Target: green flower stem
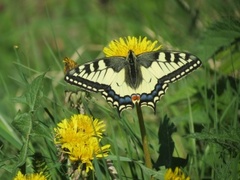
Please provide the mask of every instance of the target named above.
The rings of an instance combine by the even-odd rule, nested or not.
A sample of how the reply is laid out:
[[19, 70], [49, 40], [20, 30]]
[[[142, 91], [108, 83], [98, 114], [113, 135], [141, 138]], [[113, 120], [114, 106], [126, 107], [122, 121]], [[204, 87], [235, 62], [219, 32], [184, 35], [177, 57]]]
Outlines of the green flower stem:
[[144, 123], [143, 116], [141, 108], [137, 102], [136, 104], [136, 109], [139, 122], [140, 130], [142, 139], [143, 151], [144, 151], [145, 163], [146, 167], [150, 168], [151, 170], [152, 166], [151, 159], [148, 146], [148, 143], [146, 131]]

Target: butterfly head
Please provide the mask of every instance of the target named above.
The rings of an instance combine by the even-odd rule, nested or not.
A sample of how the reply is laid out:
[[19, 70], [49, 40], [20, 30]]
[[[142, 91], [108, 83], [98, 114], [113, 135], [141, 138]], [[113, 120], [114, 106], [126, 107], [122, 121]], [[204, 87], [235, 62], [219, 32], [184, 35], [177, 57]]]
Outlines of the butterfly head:
[[137, 58], [133, 50], [129, 50], [128, 53], [127, 59], [136, 59]]

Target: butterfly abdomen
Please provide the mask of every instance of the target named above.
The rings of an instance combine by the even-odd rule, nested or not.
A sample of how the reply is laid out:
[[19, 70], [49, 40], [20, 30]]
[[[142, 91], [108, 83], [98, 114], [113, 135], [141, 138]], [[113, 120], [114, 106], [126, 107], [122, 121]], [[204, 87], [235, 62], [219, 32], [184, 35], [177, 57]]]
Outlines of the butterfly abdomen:
[[127, 63], [128, 61], [128, 66], [125, 67], [125, 80], [126, 82], [131, 88], [136, 89], [138, 88], [142, 81], [142, 75], [139, 64], [137, 62], [137, 58], [133, 51], [130, 50], [128, 56], [126, 58]]

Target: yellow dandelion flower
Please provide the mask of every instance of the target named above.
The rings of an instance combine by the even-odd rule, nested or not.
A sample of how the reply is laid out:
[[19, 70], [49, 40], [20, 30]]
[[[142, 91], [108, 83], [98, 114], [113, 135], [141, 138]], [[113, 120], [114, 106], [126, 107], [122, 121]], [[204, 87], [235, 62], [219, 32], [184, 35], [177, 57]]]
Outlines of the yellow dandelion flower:
[[176, 167], [174, 171], [174, 173], [170, 167], [165, 174], [164, 179], [165, 180], [190, 180], [190, 177], [186, 176], [185, 175], [181, 170], [180, 168]]
[[78, 114], [79, 115], [74, 115], [69, 119], [65, 119], [57, 125], [58, 127], [54, 129], [55, 133], [55, 144], [60, 145], [64, 153], [68, 154], [69, 159], [73, 162], [79, 162], [79, 164], [86, 164], [86, 172], [93, 168], [92, 161], [95, 158], [99, 158], [106, 157], [109, 151], [110, 145], [106, 145], [102, 147], [100, 146], [100, 142], [102, 138], [102, 134], [105, 130], [105, 125], [103, 122], [86, 115]]
[[104, 47], [103, 51], [107, 57], [114, 56], [127, 56], [130, 50], [134, 52], [135, 55], [139, 55], [139, 54], [152, 51], [156, 51], [160, 49], [162, 45], [158, 45], [158, 41], [155, 41], [153, 42], [149, 40], [146, 37], [142, 38], [141, 36], [138, 38], [129, 36], [124, 38], [119, 38], [119, 40], [114, 40], [109, 43], [108, 47]]
[[97, 119], [92, 120], [94, 119], [91, 117], [86, 115], [78, 114], [79, 115], [74, 115], [69, 119], [71, 120], [65, 119], [57, 125], [59, 127], [54, 129], [55, 133], [56, 133], [56, 137], [55, 139], [57, 144], [62, 144], [67, 143], [76, 142], [80, 140], [88, 139], [89, 137], [94, 136], [102, 137], [102, 134], [105, 130], [105, 124]]
[[47, 178], [41, 173], [36, 173], [24, 175], [20, 172], [22, 171], [18, 171], [18, 172], [15, 178], [13, 179], [16, 180], [47, 180]]
[[107, 145], [100, 147], [100, 139], [99, 139], [96, 137], [92, 137], [87, 140], [81, 142], [77, 144], [76, 145], [69, 153], [69, 158], [70, 160], [75, 162], [78, 161], [84, 164], [86, 164], [86, 173], [87, 171], [88, 173], [89, 169], [93, 170], [92, 160], [95, 158], [102, 158], [108, 156], [110, 145]]
[[65, 57], [63, 61], [64, 63], [64, 74], [65, 74], [70, 70], [76, 67], [77, 67], [77, 63], [71, 59], [67, 57]]

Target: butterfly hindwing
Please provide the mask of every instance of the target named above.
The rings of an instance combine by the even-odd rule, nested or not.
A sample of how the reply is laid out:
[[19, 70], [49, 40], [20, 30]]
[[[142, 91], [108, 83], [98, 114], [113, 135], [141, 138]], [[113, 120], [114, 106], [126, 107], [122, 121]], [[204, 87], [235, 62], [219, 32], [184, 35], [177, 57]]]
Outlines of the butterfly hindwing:
[[182, 52], [162, 51], [148, 52], [135, 56], [131, 50], [127, 57], [112, 57], [100, 59], [93, 62], [81, 65], [69, 71], [65, 76], [65, 80], [70, 83], [81, 87], [86, 90], [96, 92], [101, 92], [102, 96], [110, 103], [117, 108], [119, 113], [125, 109], [134, 107], [135, 98], [139, 102], [140, 106], [149, 106], [155, 110], [156, 103], [165, 93], [168, 87], [168, 84], [176, 81], [189, 73], [201, 65], [201, 61], [197, 57], [190, 54]]

